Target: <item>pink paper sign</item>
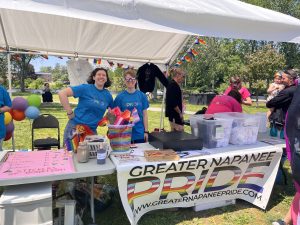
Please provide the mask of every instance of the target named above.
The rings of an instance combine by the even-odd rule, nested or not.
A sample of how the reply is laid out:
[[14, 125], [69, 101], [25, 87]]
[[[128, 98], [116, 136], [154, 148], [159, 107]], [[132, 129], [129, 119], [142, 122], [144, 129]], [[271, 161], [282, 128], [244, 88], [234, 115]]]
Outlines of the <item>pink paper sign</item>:
[[69, 153], [64, 150], [59, 150], [55, 151], [49, 150], [44, 150], [42, 151], [16, 152], [10, 152], [4, 162], [0, 163], [0, 179], [6, 179], [22, 177], [28, 177], [43, 176], [59, 174], [72, 173], [75, 171], [72, 157]]

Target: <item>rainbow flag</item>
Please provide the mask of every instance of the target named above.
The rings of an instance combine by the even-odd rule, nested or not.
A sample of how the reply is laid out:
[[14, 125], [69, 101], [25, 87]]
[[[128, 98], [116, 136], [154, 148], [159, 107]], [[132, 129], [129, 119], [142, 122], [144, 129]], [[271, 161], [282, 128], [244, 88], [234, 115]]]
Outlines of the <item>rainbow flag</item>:
[[100, 65], [101, 63], [101, 58], [95, 58], [94, 60], [94, 64]]
[[190, 62], [192, 59], [190, 56], [186, 55], [184, 57], [187, 62]]
[[195, 49], [191, 49], [191, 53], [193, 56], [197, 56], [199, 54]]
[[206, 45], [206, 41], [202, 39], [199, 39], [199, 43]]

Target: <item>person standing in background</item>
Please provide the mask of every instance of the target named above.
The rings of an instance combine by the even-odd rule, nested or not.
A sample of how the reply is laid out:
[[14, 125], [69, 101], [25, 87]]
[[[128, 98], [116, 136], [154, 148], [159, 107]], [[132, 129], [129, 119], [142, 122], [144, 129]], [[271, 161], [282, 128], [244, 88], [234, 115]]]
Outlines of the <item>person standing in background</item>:
[[148, 128], [148, 119], [147, 108], [149, 108], [149, 103], [146, 95], [142, 92], [136, 89], [137, 81], [136, 74], [133, 70], [129, 70], [124, 73], [124, 77], [126, 88], [127, 89], [118, 94], [114, 101], [114, 107], [119, 107], [123, 112], [127, 109], [132, 112], [135, 107], [141, 120], [134, 124], [132, 131], [132, 136], [131, 143], [140, 143], [147, 142], [149, 133]]
[[165, 116], [168, 117], [170, 123], [171, 131], [183, 131], [184, 129], [183, 105], [183, 100], [182, 92], [180, 86], [184, 81], [185, 77], [185, 72], [181, 69], [177, 68], [173, 70], [172, 69], [171, 74], [173, 78], [169, 83], [166, 90], [166, 103]]
[[225, 90], [224, 95], [228, 95], [229, 92], [234, 89], [237, 90], [238, 90], [242, 97], [242, 104], [250, 106], [252, 105], [251, 95], [248, 89], [247, 88], [242, 86], [242, 82], [239, 76], [234, 76], [230, 78], [230, 86]]
[[0, 86], [0, 151], [2, 151], [2, 144], [6, 134], [6, 132], [4, 120], [4, 113], [9, 111], [12, 104], [11, 101], [10, 97], [6, 89], [1, 85]]
[[[72, 132], [78, 124], [86, 125], [96, 134], [96, 130], [99, 122], [102, 118], [107, 108], [113, 106], [113, 99], [111, 93], [105, 88], [110, 87], [111, 83], [109, 79], [107, 70], [103, 68], [95, 68], [92, 72], [87, 81], [88, 84], [83, 84], [76, 86], [69, 87], [62, 90], [58, 93], [61, 103], [66, 112], [69, 119], [64, 132], [64, 145], [72, 139]], [[72, 109], [68, 99], [67, 98], [72, 96], [79, 99], [77, 107], [74, 111]]]
[[51, 92], [49, 83], [45, 83], [44, 86], [43, 95], [42, 93], [42, 98], [44, 103], [47, 102], [53, 102], [53, 97]]

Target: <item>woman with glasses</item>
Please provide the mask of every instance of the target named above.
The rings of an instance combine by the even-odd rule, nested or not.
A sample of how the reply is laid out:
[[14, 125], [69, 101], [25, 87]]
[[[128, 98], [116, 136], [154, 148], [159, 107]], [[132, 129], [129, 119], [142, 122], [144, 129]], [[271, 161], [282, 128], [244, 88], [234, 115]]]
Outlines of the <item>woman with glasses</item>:
[[230, 78], [230, 86], [225, 90], [224, 95], [228, 95], [228, 93], [232, 90], [238, 90], [242, 96], [242, 104], [247, 105], [252, 105], [252, 101], [250, 97], [251, 95], [248, 89], [247, 88], [242, 86], [242, 82], [239, 76], [234, 76]]
[[147, 109], [149, 105], [147, 97], [144, 93], [136, 89], [137, 83], [136, 77], [136, 73], [132, 70], [127, 70], [124, 74], [124, 81], [127, 89], [118, 94], [114, 101], [114, 107], [119, 107], [123, 111], [127, 109], [132, 112], [134, 108], [136, 108], [140, 117], [140, 121], [135, 124], [132, 131], [132, 140], [131, 138], [132, 143], [140, 143], [147, 142], [149, 133], [148, 128], [148, 120]]

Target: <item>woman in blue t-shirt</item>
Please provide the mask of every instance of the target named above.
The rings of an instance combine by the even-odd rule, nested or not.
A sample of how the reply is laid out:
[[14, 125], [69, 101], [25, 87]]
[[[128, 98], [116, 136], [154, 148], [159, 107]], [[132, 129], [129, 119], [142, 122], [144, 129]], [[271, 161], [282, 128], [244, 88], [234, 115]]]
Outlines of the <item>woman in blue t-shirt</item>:
[[8, 93], [4, 87], [0, 85], [0, 151], [2, 151], [2, 144], [6, 134], [6, 132], [4, 120], [4, 113], [9, 111], [12, 103], [10, 97]]
[[[96, 130], [99, 122], [102, 118], [107, 108], [113, 106], [113, 99], [111, 93], [105, 88], [110, 87], [111, 83], [109, 79], [107, 70], [103, 68], [97, 68], [93, 70], [87, 81], [88, 84], [84, 84], [76, 86], [69, 87], [64, 89], [59, 92], [60, 101], [63, 107], [66, 111], [69, 119], [64, 132], [64, 144], [71, 140], [72, 135], [72, 131], [76, 125], [80, 124], [87, 125], [96, 135]], [[68, 97], [72, 96], [79, 99], [78, 104], [74, 111], [72, 109], [69, 102]]]
[[140, 119], [140, 121], [135, 124], [132, 131], [132, 140], [131, 138], [132, 143], [142, 143], [148, 141], [148, 120], [147, 109], [149, 106], [148, 99], [144, 93], [136, 89], [137, 80], [136, 79], [136, 74], [133, 70], [129, 70], [125, 72], [124, 77], [126, 86], [126, 90], [125, 90], [118, 94], [114, 101], [114, 107], [118, 106], [122, 110], [120, 111], [124, 111], [127, 109], [131, 111], [135, 108], [137, 109]]

